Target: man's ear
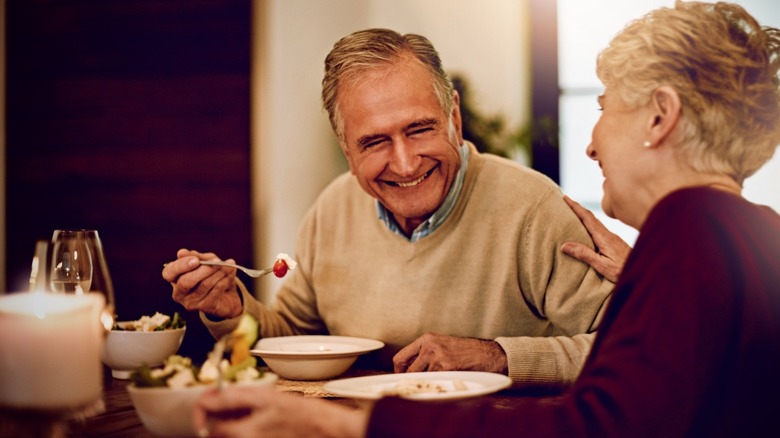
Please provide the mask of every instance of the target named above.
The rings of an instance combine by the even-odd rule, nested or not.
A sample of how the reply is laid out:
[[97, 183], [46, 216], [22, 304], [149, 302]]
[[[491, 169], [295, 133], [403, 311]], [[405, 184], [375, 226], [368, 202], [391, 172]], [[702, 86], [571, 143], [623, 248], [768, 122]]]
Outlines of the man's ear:
[[453, 125], [454, 130], [458, 140], [458, 145], [463, 144], [462, 125], [462, 120], [460, 110], [460, 99], [459, 94], [457, 90], [453, 90], [453, 107], [451, 112], [450, 119]]
[[653, 146], [660, 144], [672, 133], [679, 121], [681, 116], [681, 102], [678, 94], [671, 86], [661, 86], [652, 93], [651, 100], [652, 111], [650, 120], [648, 122], [649, 136], [649, 140]]

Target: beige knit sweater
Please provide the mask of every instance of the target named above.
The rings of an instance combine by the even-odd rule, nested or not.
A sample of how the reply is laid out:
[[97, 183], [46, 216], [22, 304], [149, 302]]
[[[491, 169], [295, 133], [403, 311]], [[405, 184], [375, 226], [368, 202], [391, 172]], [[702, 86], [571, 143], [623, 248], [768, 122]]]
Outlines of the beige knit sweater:
[[[364, 337], [382, 340], [386, 345], [377, 358], [385, 366], [392, 369], [391, 358], [398, 350], [426, 332], [496, 340], [507, 353], [510, 377], [519, 384], [568, 384], [575, 379], [589, 351], [596, 326], [613, 286], [585, 265], [563, 254], [559, 248], [566, 240], [593, 244], [577, 217], [566, 207], [558, 187], [544, 175], [497, 156], [477, 153], [473, 146], [462, 193], [449, 218], [431, 235], [413, 243], [391, 232], [377, 217], [375, 201], [364, 192], [350, 174], [341, 175], [326, 188], [306, 216], [299, 230], [296, 257], [299, 267], [288, 275], [269, 309], [244, 291], [244, 309], [258, 317], [263, 337], [299, 334], [323, 334]], [[216, 338], [233, 328], [237, 319], [215, 323], [202, 318]]]

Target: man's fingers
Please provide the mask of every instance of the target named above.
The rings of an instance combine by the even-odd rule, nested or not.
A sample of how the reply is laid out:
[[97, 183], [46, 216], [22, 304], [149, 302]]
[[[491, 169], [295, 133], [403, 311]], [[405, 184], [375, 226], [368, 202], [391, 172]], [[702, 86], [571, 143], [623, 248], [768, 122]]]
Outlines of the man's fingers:
[[[416, 357], [416, 353], [412, 356], [407, 356], [403, 349], [393, 357], [394, 373], [402, 373], [407, 371], [409, 367]], [[405, 353], [402, 355], [400, 354]]]
[[400, 373], [407, 372], [409, 368], [416, 360], [420, 351], [421, 345], [420, 337], [414, 340], [414, 341], [397, 352], [393, 358], [394, 370], [395, 373]]
[[410, 373], [417, 372], [423, 372], [427, 371], [429, 367], [429, 362], [425, 361], [418, 355], [417, 358], [408, 366], [404, 372]]

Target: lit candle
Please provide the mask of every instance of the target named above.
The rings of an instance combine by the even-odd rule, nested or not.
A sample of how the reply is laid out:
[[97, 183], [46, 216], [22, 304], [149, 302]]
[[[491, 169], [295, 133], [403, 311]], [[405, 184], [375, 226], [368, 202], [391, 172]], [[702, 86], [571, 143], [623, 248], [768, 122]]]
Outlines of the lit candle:
[[98, 294], [74, 295], [37, 292], [7, 294], [0, 296], [0, 405], [18, 408], [47, 409], [74, 409], [93, 403], [101, 398], [102, 390], [102, 365], [100, 357], [103, 339], [102, 327], [99, 322], [99, 315], [105, 305], [104, 297]]

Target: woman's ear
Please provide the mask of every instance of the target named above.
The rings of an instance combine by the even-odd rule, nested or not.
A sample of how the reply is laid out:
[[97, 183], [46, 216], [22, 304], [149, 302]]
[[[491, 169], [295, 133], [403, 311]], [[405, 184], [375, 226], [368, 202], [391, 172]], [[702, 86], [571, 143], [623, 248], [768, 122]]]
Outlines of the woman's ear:
[[676, 126], [681, 116], [681, 102], [678, 94], [671, 86], [661, 86], [653, 92], [651, 97], [652, 115], [649, 125], [649, 140], [653, 146], [660, 144], [669, 136]]

